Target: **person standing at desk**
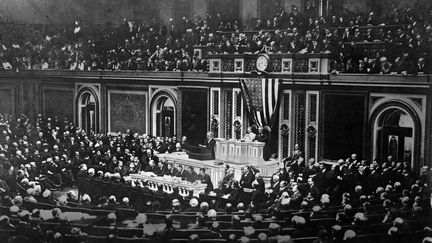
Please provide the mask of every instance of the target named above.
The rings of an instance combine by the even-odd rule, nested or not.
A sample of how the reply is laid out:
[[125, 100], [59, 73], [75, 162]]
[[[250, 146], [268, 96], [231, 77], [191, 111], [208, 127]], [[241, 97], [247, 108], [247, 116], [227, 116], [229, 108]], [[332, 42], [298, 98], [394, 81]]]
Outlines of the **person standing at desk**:
[[197, 177], [197, 181], [198, 180], [202, 182], [200, 183], [207, 184], [207, 188], [206, 188], [205, 192], [208, 193], [211, 191], [213, 191], [213, 185], [211, 180], [210, 175], [206, 174], [206, 172], [205, 168], [201, 168], [200, 171], [200, 172]]
[[215, 152], [214, 150], [216, 143], [215, 139], [214, 141], [214, 136], [213, 132], [208, 132], [207, 134], [207, 138], [204, 144], [200, 144], [199, 147], [205, 148], [209, 150], [211, 150], [212, 158], [213, 161], [215, 158]]
[[265, 143], [264, 147], [263, 148], [263, 159], [266, 161], [268, 161], [270, 157], [269, 139], [270, 129], [268, 126], [265, 131], [263, 127], [259, 127], [258, 129], [258, 133], [255, 138], [255, 141]]

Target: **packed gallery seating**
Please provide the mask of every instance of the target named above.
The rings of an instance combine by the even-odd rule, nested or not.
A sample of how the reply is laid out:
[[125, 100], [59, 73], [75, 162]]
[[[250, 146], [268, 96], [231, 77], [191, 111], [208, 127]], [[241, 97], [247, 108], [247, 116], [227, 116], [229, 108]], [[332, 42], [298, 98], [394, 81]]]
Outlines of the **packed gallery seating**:
[[429, 242], [432, 236], [431, 213], [431, 191], [432, 169], [423, 166], [420, 176], [412, 174], [409, 163], [394, 160], [390, 155], [387, 161], [365, 161], [353, 154], [349, 158], [340, 160], [336, 163], [317, 162], [312, 159], [305, 161], [300, 149], [284, 160], [285, 166], [270, 178], [263, 178], [258, 170], [251, 166], [244, 166], [240, 181], [234, 180], [233, 167], [225, 166], [225, 175], [217, 185], [198, 197], [177, 188], [155, 187], [144, 182], [127, 179], [129, 174], [141, 171], [151, 172], [157, 175], [172, 175], [193, 182], [198, 180], [205, 181], [205, 169], [197, 174], [193, 168], [176, 167], [159, 158], [157, 154], [184, 151], [189, 147], [187, 138], [161, 138], [127, 131], [116, 134], [101, 134], [87, 133], [74, 125], [66, 119], [37, 117], [34, 122], [24, 115], [16, 118], [5, 115], [1, 117], [0, 154], [0, 242], [11, 242], [390, 242]]
[[206, 59], [194, 53], [194, 47], [210, 47], [212, 53], [232, 54], [251, 53], [330, 53], [336, 63], [334, 73], [406, 74], [431, 73], [432, 22], [430, 14], [425, 11], [406, 9], [396, 9], [387, 16], [376, 16], [374, 12], [362, 14], [341, 14], [337, 16], [321, 17], [303, 15], [294, 7], [290, 13], [282, 12], [268, 20], [258, 20], [253, 31], [244, 31], [239, 21], [227, 22], [221, 17], [208, 15], [204, 18], [197, 18], [193, 21], [184, 17], [179, 21], [169, 20], [167, 25], [161, 25], [155, 21], [149, 22], [125, 19], [122, 23], [102, 26], [83, 25], [77, 21], [70, 26], [4, 23], [0, 24], [2, 32], [0, 54], [3, 69], [26, 70], [51, 69], [82, 70], [143, 70], [166, 71], [208, 71], [208, 64]]

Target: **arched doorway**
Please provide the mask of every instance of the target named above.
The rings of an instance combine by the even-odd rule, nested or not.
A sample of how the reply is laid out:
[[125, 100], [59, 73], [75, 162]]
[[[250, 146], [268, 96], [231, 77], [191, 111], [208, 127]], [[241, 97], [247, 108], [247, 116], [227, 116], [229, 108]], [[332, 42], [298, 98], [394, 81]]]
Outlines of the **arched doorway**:
[[421, 137], [419, 133], [421, 130], [418, 118], [409, 108], [404, 105], [395, 105], [388, 104], [383, 106], [372, 116], [373, 126], [373, 156], [379, 161], [387, 161], [388, 156], [392, 156], [392, 161], [403, 162], [408, 162], [415, 173], [419, 168], [420, 143]]
[[166, 95], [159, 95], [153, 103], [152, 118], [153, 129], [152, 131], [155, 136], [169, 137], [173, 137], [175, 133], [175, 106], [174, 102], [172, 98]]
[[402, 162], [406, 161], [412, 163], [413, 157], [412, 155], [414, 146], [414, 120], [404, 111], [397, 108], [392, 108], [384, 111], [378, 118], [378, 125], [377, 136], [378, 142], [377, 153], [380, 160], [385, 161], [389, 155], [393, 160]]
[[86, 131], [88, 134], [90, 131], [97, 132], [98, 130], [98, 104], [96, 96], [89, 90], [85, 90], [81, 92], [80, 93], [78, 101], [78, 123], [79, 127]]

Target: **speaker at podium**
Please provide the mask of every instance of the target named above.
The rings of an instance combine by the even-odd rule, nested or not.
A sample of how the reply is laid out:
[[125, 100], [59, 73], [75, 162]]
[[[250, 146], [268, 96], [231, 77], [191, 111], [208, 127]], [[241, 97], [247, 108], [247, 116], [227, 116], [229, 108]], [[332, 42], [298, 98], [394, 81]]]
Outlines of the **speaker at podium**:
[[207, 138], [204, 143], [197, 146], [190, 146], [189, 151], [189, 158], [193, 159], [202, 160], [214, 160], [215, 158], [215, 150], [216, 142], [214, 139], [214, 135], [211, 131], [207, 133]]

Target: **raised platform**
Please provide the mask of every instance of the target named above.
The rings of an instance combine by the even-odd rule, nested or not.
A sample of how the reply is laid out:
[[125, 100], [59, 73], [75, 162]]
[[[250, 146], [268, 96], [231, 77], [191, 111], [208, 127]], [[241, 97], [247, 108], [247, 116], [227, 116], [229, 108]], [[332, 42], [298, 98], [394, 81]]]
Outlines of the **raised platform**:
[[169, 162], [174, 164], [174, 165], [193, 166], [196, 172], [198, 173], [200, 168], [205, 168], [207, 173], [210, 175], [213, 184], [216, 188], [218, 182], [223, 178], [224, 174], [224, 164], [228, 164], [230, 167], [234, 168], [235, 174], [235, 179], [240, 181], [242, 168], [246, 165], [251, 165], [255, 167], [260, 171], [263, 176], [270, 176], [277, 171], [279, 165], [279, 161], [275, 160], [265, 161], [260, 163], [242, 164], [231, 163], [218, 160], [205, 160], [203, 161], [189, 158], [186, 153], [172, 153], [170, 154], [161, 154], [157, 155], [162, 159], [165, 159]]

